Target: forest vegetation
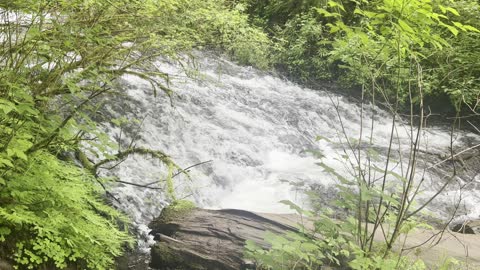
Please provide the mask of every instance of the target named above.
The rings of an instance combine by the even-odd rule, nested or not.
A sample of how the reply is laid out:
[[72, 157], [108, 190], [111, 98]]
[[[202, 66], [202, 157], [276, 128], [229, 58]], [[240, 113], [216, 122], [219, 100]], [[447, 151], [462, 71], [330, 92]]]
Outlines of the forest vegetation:
[[[379, 88], [394, 89], [398, 86], [395, 78], [400, 72], [404, 77], [403, 82], [408, 83], [409, 61], [415, 61], [422, 66], [423, 94], [425, 100], [433, 107], [449, 107], [446, 111], [455, 112], [462, 110], [467, 114], [478, 113], [479, 87], [478, 43], [480, 21], [478, 1], [329, 1], [321, 0], [279, 1], [272, 0], [256, 1], [241, 1], [247, 8], [252, 23], [261, 27], [268, 33], [273, 43], [272, 56], [269, 63], [289, 75], [293, 79], [307, 84], [322, 81], [335, 81], [358, 92], [362, 85], [371, 83], [372, 77], [377, 81], [376, 85], [365, 90], [372, 93]], [[388, 90], [383, 98], [386, 103], [394, 103], [396, 90]], [[401, 85], [402, 90], [398, 97], [402, 103], [408, 103], [406, 85]], [[400, 56], [402, 63], [395, 62]], [[402, 38], [402, 43], [398, 44], [398, 38]]]
[[[105, 197], [104, 183], [111, 180], [97, 176], [97, 166], [132, 153], [148, 154], [159, 159], [171, 168], [176, 166], [166, 153], [155, 150], [130, 148], [120, 149], [97, 125], [93, 119], [101, 104], [94, 102], [101, 96], [122, 94], [117, 80], [127, 74], [139, 77], [151, 83], [153, 95], [172, 95], [168, 75], [153, 64], [161, 57], [180, 62], [194, 50], [212, 50], [226, 54], [239, 63], [265, 69], [275, 69], [302, 83], [334, 81], [354, 91], [366, 101], [383, 104], [394, 114], [405, 108], [412, 113], [426, 111], [425, 99], [430, 106], [448, 107], [450, 111], [470, 117], [478, 117], [480, 101], [480, 2], [472, 0], [453, 1], [441, 0], [358, 0], [336, 1], [312, 0], [116, 0], [14, 0], [0, 2], [0, 257], [19, 269], [64, 268], [72, 264], [82, 269], [110, 269], [114, 261], [133, 240], [128, 230], [128, 219], [110, 205]], [[369, 198], [357, 204], [358, 198], [351, 192], [351, 200], [346, 202], [353, 211], [371, 211], [372, 217], [358, 216], [362, 223], [390, 215], [397, 228], [380, 253], [372, 249], [372, 237], [352, 220], [348, 229], [355, 236], [354, 240], [341, 237], [343, 230], [335, 226], [330, 235], [334, 240], [329, 244], [314, 242], [307, 251], [296, 252], [291, 260], [301, 259], [309, 262], [302, 267], [312, 267], [324, 259], [317, 252], [329, 250], [328, 259], [334, 262], [340, 257], [349, 258], [355, 255], [350, 266], [359, 269], [374, 269], [384, 265], [398, 265], [400, 261], [389, 258], [392, 245], [402, 230], [411, 225], [408, 202], [395, 200], [374, 188], [360, 165], [357, 176], [368, 184], [346, 182], [368, 192]], [[401, 176], [405, 182], [404, 193], [414, 191], [410, 178]], [[372, 203], [376, 195], [388, 204], [375, 208]], [[387, 212], [397, 202], [399, 212]], [[86, 160], [85, 156], [95, 157], [96, 164]]]
[[[152, 64], [159, 56], [176, 58], [194, 48], [217, 46], [231, 53], [241, 61], [249, 62], [264, 58], [264, 50], [252, 51], [249, 42], [260, 48], [269, 41], [260, 29], [248, 25], [247, 16], [219, 1], [155, 1], [113, 1], [105, 0], [83, 1], [20, 0], [0, 2], [0, 208], [0, 257], [23, 269], [37, 269], [46, 266], [62, 269], [71, 264], [87, 269], [110, 269], [115, 259], [131, 241], [124, 217], [104, 202], [102, 183], [109, 180], [97, 178], [95, 169], [100, 165], [127, 153], [140, 152], [158, 157], [167, 163], [172, 164], [168, 157], [160, 153], [138, 149], [120, 149], [98, 128], [92, 118], [101, 105], [93, 103], [99, 96], [121, 94], [120, 88], [116, 87], [116, 80], [127, 73], [148, 80], [152, 85], [152, 96], [159, 94], [169, 95], [168, 76]], [[100, 159], [95, 165], [84, 162], [84, 168], [79, 168], [72, 157], [76, 151], [83, 161], [86, 154]]]

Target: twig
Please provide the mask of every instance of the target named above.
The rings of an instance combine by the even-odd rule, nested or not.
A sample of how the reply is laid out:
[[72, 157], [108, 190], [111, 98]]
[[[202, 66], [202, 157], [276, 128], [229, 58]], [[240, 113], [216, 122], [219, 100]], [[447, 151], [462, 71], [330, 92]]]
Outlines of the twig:
[[108, 196], [112, 197], [113, 199], [119, 203], [121, 203], [119, 199], [115, 197], [112, 193], [108, 191], [104, 184], [96, 177], [95, 178], [95, 179], [99, 185], [100, 185], [107, 195]]
[[[149, 183], [145, 184], [139, 184], [125, 181], [119, 180], [115, 180], [115, 182], [121, 183], [138, 187], [143, 188], [145, 188], [155, 190], [161, 190], [164, 188], [155, 187], [151, 187], [151, 185], [162, 181], [162, 180]], [[184, 169], [180, 170], [175, 174], [172, 177], [172, 178], [182, 173], [185, 173], [190, 169], [197, 166], [207, 163], [211, 162], [214, 160], [209, 160], [207, 161], [201, 162], [190, 166]]]
[[123, 181], [119, 180], [116, 180], [114, 181], [120, 183], [134, 186], [144, 188], [156, 190], [161, 190], [164, 188], [154, 187], [150, 187], [147, 185], [143, 185], [130, 182]]
[[452, 159], [462, 154], [463, 153], [476, 148], [479, 147], [480, 147], [480, 144], [478, 144], [463, 150], [454, 155], [452, 155], [449, 157], [445, 159], [434, 164], [427, 168], [427, 170], [430, 169], [437, 167], [437, 166], [442, 164], [450, 160], [454, 160]]
[[[188, 170], [194, 167], [202, 165], [208, 163], [212, 162], [214, 160], [207, 160], [209, 161], [205, 161], [186, 167], [188, 168], [183, 169], [179, 171], [173, 175], [172, 174], [172, 179], [180, 174], [189, 172], [188, 171]], [[145, 185], [145, 187], [155, 184], [162, 181], [163, 180], [158, 180], [153, 182], [152, 182]]]
[[467, 121], [476, 131], [480, 133], [480, 129], [478, 128], [468, 120]]
[[176, 173], [172, 176], [172, 178], [182, 173], [182, 171], [184, 172], [188, 172], [188, 170], [194, 167], [202, 165], [208, 163], [213, 162], [213, 160], [207, 160], [209, 161], [204, 161], [190, 166], [184, 169], [183, 170]]
[[162, 152], [157, 150], [153, 150], [145, 148], [137, 148], [133, 147], [135, 148], [130, 148], [123, 151], [118, 152], [113, 158], [105, 159], [93, 165], [92, 168], [93, 172], [95, 172], [103, 165], [112, 162], [124, 159], [130, 155], [135, 154], [146, 155], [150, 155], [153, 157], [158, 159], [167, 164], [170, 163], [174, 165], [174, 166], [182, 171], [180, 167], [173, 162], [167, 155]]

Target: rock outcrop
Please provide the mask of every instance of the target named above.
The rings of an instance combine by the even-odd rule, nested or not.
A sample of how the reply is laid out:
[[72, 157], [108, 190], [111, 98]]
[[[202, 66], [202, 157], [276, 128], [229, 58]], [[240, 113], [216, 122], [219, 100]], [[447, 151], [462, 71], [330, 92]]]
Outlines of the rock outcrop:
[[465, 234], [480, 234], [480, 220], [466, 220], [466, 221], [454, 224], [453, 225], [451, 228], [452, 228], [452, 231]]
[[[151, 250], [152, 257], [150, 266], [155, 269], [224, 270], [254, 269], [253, 263], [244, 260], [243, 255], [245, 240], [249, 239], [266, 248], [268, 244], [263, 239], [266, 231], [281, 234], [291, 231], [296, 231], [296, 224], [301, 223], [307, 228], [312, 228], [312, 222], [294, 214], [276, 214], [256, 213], [240, 210], [231, 209], [219, 210], [208, 210], [187, 206], [174, 205], [166, 208], [161, 215], [150, 224], [156, 243]], [[480, 267], [480, 235], [472, 235], [456, 233], [451, 231], [444, 231], [421, 229], [409, 234], [406, 239], [402, 235], [398, 244], [394, 246], [397, 251], [403, 250], [403, 254], [414, 258], [420, 258], [428, 265], [434, 268], [447, 258], [452, 257], [473, 267]], [[374, 237], [377, 241], [382, 242], [382, 236], [380, 233]]]
[[170, 212], [165, 212], [150, 224], [150, 226], [157, 242], [151, 249], [152, 259], [150, 266], [155, 269], [189, 269], [230, 270], [248, 269], [251, 264], [243, 259], [245, 240], [249, 239], [267, 248], [267, 244], [262, 237], [266, 231], [280, 234], [295, 230], [293, 226], [267, 218], [251, 212], [233, 209], [217, 210], [193, 209]]

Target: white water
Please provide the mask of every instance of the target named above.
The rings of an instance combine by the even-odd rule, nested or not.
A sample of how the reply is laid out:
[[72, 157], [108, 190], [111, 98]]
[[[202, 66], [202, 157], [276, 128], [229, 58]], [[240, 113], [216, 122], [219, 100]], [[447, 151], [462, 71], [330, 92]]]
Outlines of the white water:
[[[248, 67], [241, 67], [222, 59], [200, 56], [198, 60], [200, 75], [193, 78], [187, 78], [177, 64], [159, 63], [160, 69], [173, 75], [173, 107], [163, 93], [154, 98], [150, 83], [134, 77], [125, 77], [124, 87], [127, 98], [120, 99], [106, 109], [111, 116], [125, 116], [130, 119], [144, 119], [138, 134], [137, 146], [144, 146], [168, 153], [182, 168], [204, 161], [213, 161], [191, 169], [191, 183], [183, 177], [175, 177], [179, 197], [186, 197], [202, 207], [213, 208], [236, 208], [264, 212], [289, 212], [288, 207], [277, 202], [281, 200], [290, 200], [308, 208], [307, 202], [298, 189], [286, 182], [319, 183], [328, 186], [336, 181], [315, 164], [319, 160], [305, 150], [319, 150], [327, 157], [322, 160], [341, 173], [346, 173], [346, 162], [338, 160], [343, 153], [341, 147], [334, 142], [341, 138], [340, 124], [332, 100], [337, 103], [347, 135], [357, 138], [360, 131], [360, 107], [343, 97], [320, 90], [305, 89], [293, 83]], [[167, 201], [164, 192], [127, 185], [118, 185], [112, 191], [121, 202], [121, 206], [132, 218], [141, 231], [147, 233], [146, 224], [158, 214]], [[145, 184], [166, 177], [165, 168], [159, 162], [135, 156], [114, 169], [113, 173], [125, 181]], [[374, 145], [380, 155], [379, 165], [383, 163], [382, 156], [386, 152], [391, 126], [390, 114], [375, 108]], [[430, 153], [437, 154], [448, 152], [450, 137], [448, 131], [440, 128], [430, 128], [422, 137]], [[465, 193], [463, 208], [466, 214], [479, 217], [480, 198], [475, 191], [471, 189]], [[402, 151], [408, 149], [410, 140], [408, 126], [398, 127], [398, 141]], [[451, 191], [437, 200], [437, 206], [444, 208], [459, 195], [452, 186]], [[462, 132], [455, 144], [459, 149], [467, 142], [480, 141], [479, 136]], [[432, 183], [426, 185], [425, 195], [441, 184], [436, 178], [438, 173], [432, 175]], [[118, 137], [120, 130], [105, 123], [105, 128], [112, 137]], [[367, 116], [363, 123], [364, 132], [370, 129], [371, 118]], [[333, 143], [326, 140], [314, 141], [317, 135], [329, 138]], [[400, 173], [400, 166], [392, 168]], [[371, 108], [365, 108], [366, 113], [371, 113]]]

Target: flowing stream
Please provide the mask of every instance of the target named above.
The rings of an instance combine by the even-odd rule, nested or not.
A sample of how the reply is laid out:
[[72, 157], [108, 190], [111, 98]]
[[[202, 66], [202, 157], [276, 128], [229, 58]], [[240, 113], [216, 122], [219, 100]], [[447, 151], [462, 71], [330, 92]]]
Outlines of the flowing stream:
[[[171, 87], [175, 92], [171, 100], [161, 92], [155, 97], [150, 83], [138, 78], [126, 76], [122, 83], [125, 95], [117, 99], [104, 109], [104, 113], [110, 117], [122, 117], [139, 122], [123, 128], [104, 123], [104, 127], [111, 136], [125, 145], [133, 141], [135, 145], [163, 151], [172, 157], [175, 162], [184, 168], [206, 161], [210, 161], [190, 169], [191, 181], [181, 175], [174, 177], [177, 197], [191, 200], [201, 207], [212, 208], [237, 208], [255, 211], [283, 213], [292, 211], [280, 200], [291, 200], [304, 207], [309, 207], [309, 203], [301, 191], [313, 186], [323, 187], [325, 199], [332, 199], [331, 185], [337, 181], [316, 164], [321, 160], [309, 151], [314, 150], [324, 155], [321, 161], [343, 174], [348, 173], [348, 165], [341, 157], [345, 154], [339, 140], [345, 141], [341, 125], [349, 138], [357, 138], [362, 129], [364, 145], [368, 142], [373, 118], [373, 149], [379, 154], [375, 164], [384, 165], [392, 123], [390, 114], [380, 109], [365, 106], [363, 110], [364, 120], [360, 121], [362, 110], [359, 104], [339, 95], [320, 89], [315, 90], [307, 89], [279, 77], [247, 67], [242, 67], [221, 58], [199, 53], [196, 59], [197, 70], [190, 70], [188, 77], [180, 65], [163, 60], [158, 62], [159, 68], [172, 76]], [[121, 208], [131, 216], [140, 233], [148, 234], [147, 225], [169, 201], [167, 194], [161, 190], [137, 187], [125, 184], [119, 184], [112, 188]], [[139, 156], [133, 156], [109, 171], [123, 181], [140, 184], [161, 181], [150, 187], [165, 188], [166, 167], [156, 160]], [[463, 193], [458, 191], [458, 183], [466, 183], [468, 177], [458, 180], [431, 204], [439, 211], [449, 208], [462, 195], [462, 214], [477, 218], [480, 214], [480, 196], [476, 190], [479, 186], [480, 178], [476, 175]], [[427, 168], [440, 161], [440, 157], [449, 151], [450, 135], [448, 128], [430, 127], [421, 135], [423, 159], [419, 164], [419, 168]], [[425, 186], [421, 196], [428, 196], [441, 186], [441, 177], [448, 169], [446, 163], [435, 167], [432, 172], [425, 175]], [[398, 153], [407, 153], [411, 139], [409, 125], [403, 124], [397, 128], [393, 149], [402, 149]], [[460, 132], [455, 136], [453, 145], [456, 150], [465, 148], [480, 142], [480, 137], [474, 133]], [[392, 161], [390, 169], [401, 173], [405, 168]], [[325, 139], [316, 140], [318, 135]]]

